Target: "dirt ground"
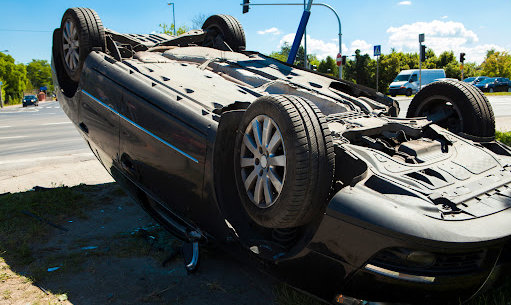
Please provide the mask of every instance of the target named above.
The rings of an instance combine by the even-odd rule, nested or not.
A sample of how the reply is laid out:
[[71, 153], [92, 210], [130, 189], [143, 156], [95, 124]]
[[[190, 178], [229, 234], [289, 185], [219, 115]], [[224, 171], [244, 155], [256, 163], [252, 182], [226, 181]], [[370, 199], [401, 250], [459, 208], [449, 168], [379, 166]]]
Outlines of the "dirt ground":
[[[86, 201], [90, 200], [90, 206], [77, 216], [65, 217], [51, 223], [61, 228], [56, 228], [32, 217], [26, 217], [25, 221], [39, 223], [47, 232], [44, 236], [29, 245], [30, 258], [18, 257], [15, 252], [27, 251], [22, 245], [0, 250], [0, 290], [0, 304], [273, 304], [275, 281], [252, 266], [247, 266], [220, 251], [203, 250], [199, 270], [193, 274], [187, 274], [179, 254], [180, 242], [163, 230], [136, 204], [119, 189], [114, 182], [92, 186], [77, 186], [73, 191], [84, 193]], [[163, 267], [162, 262], [169, 258], [169, 262]], [[40, 192], [55, 192], [54, 188]]]

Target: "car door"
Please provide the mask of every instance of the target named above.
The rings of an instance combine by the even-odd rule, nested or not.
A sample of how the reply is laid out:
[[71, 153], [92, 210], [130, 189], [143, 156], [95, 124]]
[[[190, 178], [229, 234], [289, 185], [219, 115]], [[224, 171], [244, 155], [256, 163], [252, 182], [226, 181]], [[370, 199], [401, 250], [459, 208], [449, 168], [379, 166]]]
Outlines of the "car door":
[[79, 105], [80, 109], [78, 114], [79, 128], [84, 133], [93, 152], [106, 169], [111, 173], [111, 168], [118, 159], [119, 147], [119, 118], [118, 114], [119, 108], [122, 102], [122, 88], [107, 78], [102, 74], [85, 66], [84, 72], [81, 77], [82, 81], [82, 87]]
[[[191, 219], [197, 219], [193, 215], [193, 207], [200, 211], [204, 178], [204, 163], [206, 152], [206, 133], [208, 127], [201, 123], [199, 112], [189, 111], [178, 99], [182, 98], [170, 93], [162, 95], [155, 89], [142, 87], [139, 95], [128, 91], [124, 92], [124, 100], [120, 125], [121, 134], [120, 147], [120, 160], [124, 173], [151, 195], [172, 210]], [[201, 131], [201, 126], [206, 128]]]

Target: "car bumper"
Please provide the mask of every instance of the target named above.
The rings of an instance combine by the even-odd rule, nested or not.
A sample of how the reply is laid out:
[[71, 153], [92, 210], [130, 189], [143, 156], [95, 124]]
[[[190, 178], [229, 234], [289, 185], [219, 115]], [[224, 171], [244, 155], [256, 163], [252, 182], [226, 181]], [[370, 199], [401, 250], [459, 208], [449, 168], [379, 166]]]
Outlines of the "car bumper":
[[[329, 281], [323, 281], [319, 277], [307, 284], [312, 285], [314, 281], [320, 281], [323, 285], [318, 288], [318, 295], [327, 300], [332, 299], [339, 293], [365, 300], [385, 302], [440, 302], [455, 301], [459, 298], [465, 300], [477, 293], [483, 285], [492, 283], [488, 279], [496, 278], [502, 271], [511, 269], [511, 228], [507, 225], [511, 214], [509, 209], [495, 214], [467, 221], [440, 221], [425, 217], [404, 213], [401, 219], [397, 213], [390, 216], [388, 208], [395, 210], [397, 205], [382, 195], [377, 200], [368, 193], [350, 192], [341, 190], [331, 200], [321, 223], [307, 249], [317, 257], [313, 260], [316, 272]], [[433, 254], [435, 258], [434, 264], [421, 266], [412, 265], [405, 259], [397, 259], [390, 257], [388, 253], [397, 249], [403, 249], [412, 252], [427, 252]], [[371, 214], [370, 210], [374, 210], [374, 219], [364, 217]], [[478, 230], [486, 233], [476, 234]]]
[[406, 94], [406, 92], [407, 88], [389, 88], [389, 91], [390, 95], [402, 95]]

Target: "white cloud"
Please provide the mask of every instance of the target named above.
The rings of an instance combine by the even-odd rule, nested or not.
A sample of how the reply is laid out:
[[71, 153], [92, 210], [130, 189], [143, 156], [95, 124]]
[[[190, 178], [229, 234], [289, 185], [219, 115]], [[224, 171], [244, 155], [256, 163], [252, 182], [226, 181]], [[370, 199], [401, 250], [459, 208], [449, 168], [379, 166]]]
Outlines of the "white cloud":
[[410, 1], [402, 1], [397, 4], [399, 5], [410, 5], [413, 3]]
[[372, 56], [373, 54], [373, 45], [372, 45], [367, 42], [363, 40], [356, 40], [352, 42], [350, 48], [349, 47], [350, 55], [354, 54], [357, 49], [358, 49], [362, 52], [360, 52], [361, 55], [368, 54]]
[[[335, 42], [326, 42], [322, 40], [312, 38], [307, 34], [307, 52], [310, 54], [315, 54], [319, 59], [323, 59], [329, 56], [335, 58], [338, 52], [338, 40], [335, 40]], [[296, 34], [291, 33], [283, 36], [280, 41], [279, 48], [285, 43], [292, 45], [295, 35]], [[343, 43], [343, 51], [345, 47], [346, 47]]]
[[271, 27], [271, 28], [264, 30], [257, 31], [258, 34], [262, 35], [269, 34], [273, 35], [277, 35], [281, 34], [280, 30], [277, 30], [279, 29], [275, 27]]
[[467, 61], [472, 62], [480, 63], [485, 59], [486, 51], [493, 48], [497, 50], [506, 50], [502, 47], [494, 44], [478, 44], [479, 39], [476, 33], [466, 28], [463, 23], [458, 22], [434, 20], [430, 22], [418, 22], [411, 24], [407, 24], [397, 27], [391, 27], [386, 30], [389, 35], [388, 46], [399, 51], [412, 52], [418, 52], [418, 36], [421, 32], [425, 34], [425, 45], [433, 50], [438, 55], [445, 51], [453, 51], [456, 55], [461, 52], [465, 52]]
[[440, 18], [442, 19], [447, 19], [448, 17], [449, 16], [445, 15]]

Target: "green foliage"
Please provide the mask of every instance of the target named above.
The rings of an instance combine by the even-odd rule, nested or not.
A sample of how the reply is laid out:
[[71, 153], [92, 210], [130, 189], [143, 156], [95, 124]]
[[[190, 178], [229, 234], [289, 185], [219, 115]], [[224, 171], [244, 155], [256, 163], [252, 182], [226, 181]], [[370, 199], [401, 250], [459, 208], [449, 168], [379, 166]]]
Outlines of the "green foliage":
[[[281, 50], [277, 52], [273, 52], [269, 54], [269, 56], [278, 60], [285, 62], [287, 62], [287, 59], [291, 50], [291, 46], [287, 43], [285, 43], [281, 46]], [[295, 65], [300, 67], [304, 67], [304, 60], [305, 52], [303, 46], [300, 46], [298, 50], [296, 58], [294, 63]], [[314, 65], [319, 66], [320, 62], [314, 54], [307, 54], [307, 59], [310, 65]]]
[[13, 103], [18, 102], [22, 97], [23, 93], [27, 87], [29, 83], [27, 76], [26, 67], [22, 64], [16, 64], [13, 57], [0, 52], [0, 78], [3, 79], [3, 86], [2, 86], [5, 91], [5, 97], [6, 103]]
[[338, 77], [339, 72], [338, 67], [336, 64], [336, 60], [334, 60], [331, 56], [327, 56], [327, 58], [319, 63], [317, 71], [323, 73], [333, 75], [334, 77]]
[[45, 86], [50, 90], [48, 91], [53, 91], [53, 87], [51, 71], [51, 67], [47, 60], [38, 60], [34, 59], [26, 67], [28, 79], [29, 79], [31, 84], [35, 89], [39, 89], [40, 87]]
[[511, 132], [504, 132], [496, 131], [496, 140], [497, 140], [509, 146], [511, 146]]
[[[168, 24], [162, 23], [164, 24], [159, 24], [160, 29], [160, 33], [168, 34], [170, 35], [174, 35], [174, 24], [166, 25]], [[183, 25], [176, 29], [176, 35], [180, 35], [185, 33], [189, 31], [189, 28], [185, 25]]]
[[487, 56], [485, 60], [481, 65], [482, 71], [483, 74], [490, 77], [502, 77], [511, 78], [511, 55], [506, 52], [498, 52], [494, 50], [490, 50], [487, 52]]
[[[368, 54], [360, 55], [361, 51], [357, 49], [355, 52], [355, 59], [347, 61], [346, 65], [344, 68], [344, 78], [355, 83], [368, 86], [374, 85], [375, 79], [371, 79], [372, 66], [371, 62], [372, 60]], [[375, 64], [373, 68], [376, 68]]]

